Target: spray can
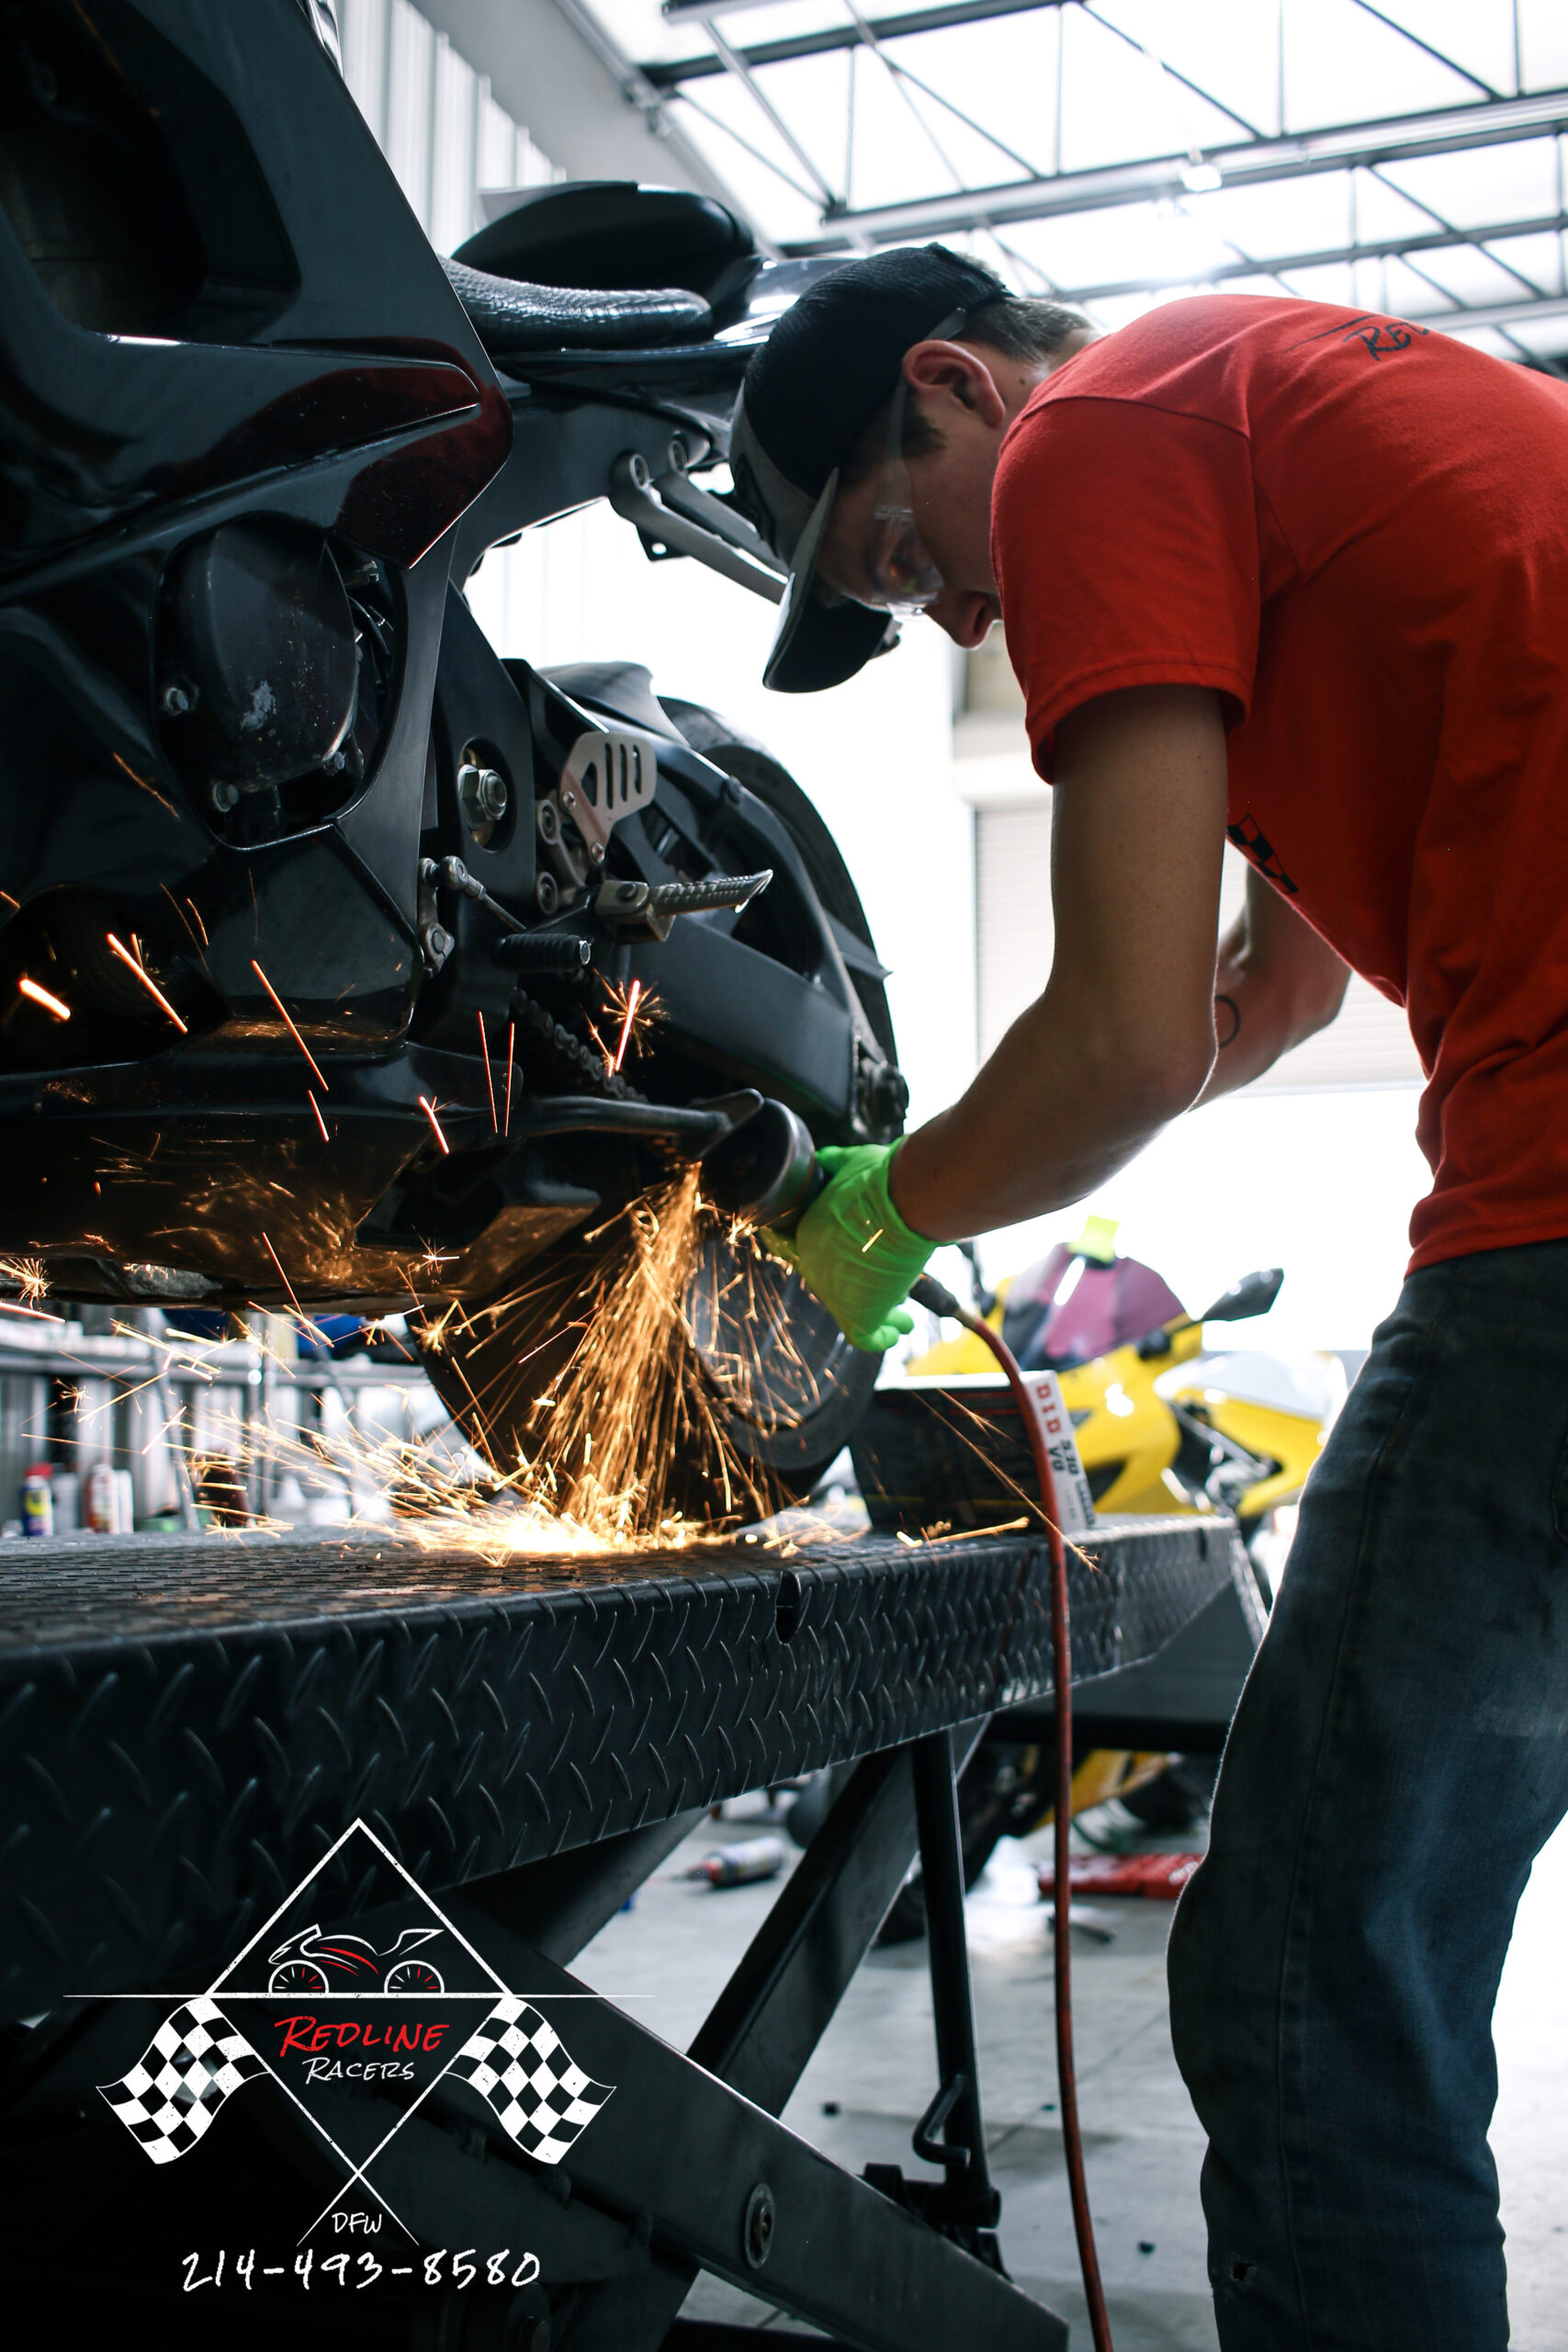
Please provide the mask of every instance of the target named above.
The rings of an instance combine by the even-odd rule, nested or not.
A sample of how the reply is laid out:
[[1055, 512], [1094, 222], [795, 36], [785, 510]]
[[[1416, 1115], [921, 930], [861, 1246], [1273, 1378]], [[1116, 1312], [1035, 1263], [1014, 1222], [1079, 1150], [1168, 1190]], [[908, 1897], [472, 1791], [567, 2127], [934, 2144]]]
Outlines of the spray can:
[[52, 1537], [54, 1531], [52, 1484], [52, 1467], [49, 1464], [35, 1464], [26, 1474], [20, 1492], [20, 1510], [24, 1537], [36, 1539]]
[[713, 1887], [725, 1887], [749, 1882], [771, 1879], [782, 1867], [785, 1858], [783, 1843], [774, 1837], [760, 1837], [716, 1849], [690, 1870], [687, 1876], [706, 1880]]
[[85, 1484], [85, 1526], [93, 1533], [114, 1534], [119, 1532], [115, 1473], [109, 1465], [101, 1462], [94, 1464], [87, 1474]]

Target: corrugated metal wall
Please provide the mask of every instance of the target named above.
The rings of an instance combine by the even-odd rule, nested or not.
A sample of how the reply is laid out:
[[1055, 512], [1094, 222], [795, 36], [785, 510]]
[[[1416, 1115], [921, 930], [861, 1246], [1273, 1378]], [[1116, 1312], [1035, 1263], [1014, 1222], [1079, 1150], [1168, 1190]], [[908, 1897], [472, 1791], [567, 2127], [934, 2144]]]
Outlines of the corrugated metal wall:
[[479, 189], [545, 185], [563, 175], [537, 147], [526, 128], [518, 124], [491, 96], [488, 77], [474, 71], [408, 0], [339, 0], [344, 67], [348, 85], [435, 249], [447, 254], [480, 225], [477, 206]]

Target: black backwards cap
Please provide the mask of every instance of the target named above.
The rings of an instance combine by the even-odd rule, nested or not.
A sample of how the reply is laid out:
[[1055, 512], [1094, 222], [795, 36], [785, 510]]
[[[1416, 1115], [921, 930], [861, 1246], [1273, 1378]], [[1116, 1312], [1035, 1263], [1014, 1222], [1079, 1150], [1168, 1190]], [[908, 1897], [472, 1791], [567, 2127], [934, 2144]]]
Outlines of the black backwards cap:
[[837, 493], [841, 466], [897, 388], [905, 352], [934, 334], [957, 334], [971, 312], [1007, 296], [1010, 288], [992, 272], [939, 245], [894, 249], [847, 263], [807, 289], [783, 316], [747, 369], [732, 430], [730, 456], [736, 499], [792, 575], [779, 628], [764, 673], [764, 684], [784, 692], [811, 692], [844, 682], [897, 639], [897, 627], [886, 613], [841, 599], [827, 603], [816, 588], [816, 566]]

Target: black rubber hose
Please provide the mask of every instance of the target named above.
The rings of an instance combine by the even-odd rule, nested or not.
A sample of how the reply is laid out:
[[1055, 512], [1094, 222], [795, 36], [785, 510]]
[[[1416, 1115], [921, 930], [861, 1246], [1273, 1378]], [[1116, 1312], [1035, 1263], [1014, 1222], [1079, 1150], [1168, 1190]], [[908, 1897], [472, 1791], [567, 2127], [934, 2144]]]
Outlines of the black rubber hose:
[[1054, 1824], [1055, 1989], [1056, 2053], [1065, 2151], [1078, 2256], [1095, 2352], [1113, 2352], [1088, 2196], [1077, 2092], [1071, 2001], [1070, 1842], [1073, 1764], [1069, 1611], [1066, 1549], [1059, 1523], [1054, 1476], [1037, 1397], [1010, 1349], [997, 1331], [928, 1273], [912, 1286], [910, 1299], [931, 1313], [958, 1320], [992, 1351], [1016, 1399], [1033, 1464], [1046, 1531], [1050, 1574], [1055, 1753]]

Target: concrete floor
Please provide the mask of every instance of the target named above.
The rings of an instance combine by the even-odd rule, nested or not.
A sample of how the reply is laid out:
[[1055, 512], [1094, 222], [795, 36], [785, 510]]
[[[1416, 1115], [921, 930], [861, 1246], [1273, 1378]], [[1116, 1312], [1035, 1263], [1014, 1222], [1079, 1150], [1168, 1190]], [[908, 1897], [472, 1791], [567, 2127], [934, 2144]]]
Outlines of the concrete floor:
[[[1090, 2193], [1117, 2352], [1215, 2352], [1197, 2183], [1203, 2143], [1171, 2057], [1162, 1965], [1171, 1906], [1144, 1899], [1099, 1900], [1093, 1909], [1114, 1932], [1110, 1943], [1075, 1936], [1075, 1991], [1080, 2094]], [[1046, 1832], [1025, 1847], [1006, 1842], [970, 1898], [968, 1916], [985, 2109], [1003, 2211], [1000, 2236], [1008, 2267], [1023, 2287], [1070, 2320], [1074, 2346], [1088, 2345], [1055, 2102], [1050, 1943], [1030, 1859], [1049, 1845]], [[1494, 2138], [1502, 2178], [1516, 2352], [1560, 2352], [1568, 2279], [1568, 1824], [1540, 1859], [1523, 1905], [1495, 2018], [1502, 2086]], [[914, 2165], [908, 2143], [914, 2122], [935, 2086], [924, 1943], [871, 1954], [784, 2114], [789, 2126], [854, 2171], [872, 2159]], [[686, 2045], [777, 1891], [780, 1881], [716, 1892], [680, 1874], [715, 1844], [767, 1829], [760, 1799], [728, 1807], [725, 1823], [691, 1839], [583, 1954], [577, 1972], [678, 2047]], [[795, 2330], [765, 2306], [716, 2280], [702, 2279], [685, 2307], [690, 2315]], [[1201, 1835], [1151, 1842], [1197, 1846]]]

